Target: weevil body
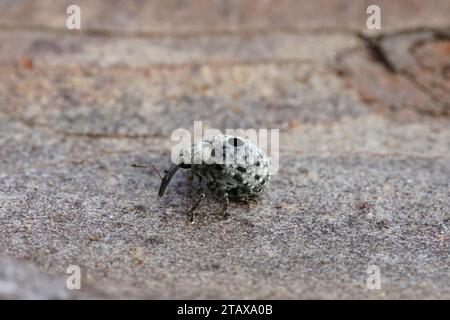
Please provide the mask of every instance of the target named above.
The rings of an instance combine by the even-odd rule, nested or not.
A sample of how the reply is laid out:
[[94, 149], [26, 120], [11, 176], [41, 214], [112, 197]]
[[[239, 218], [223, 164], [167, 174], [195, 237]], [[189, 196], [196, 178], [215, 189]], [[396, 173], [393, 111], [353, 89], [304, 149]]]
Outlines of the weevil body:
[[[190, 168], [195, 176], [199, 177], [200, 182], [205, 181], [207, 186], [211, 191], [215, 195], [224, 201], [222, 212], [223, 216], [227, 215], [227, 209], [229, 202], [229, 198], [244, 201], [248, 201], [256, 198], [267, 189], [270, 180], [269, 169], [269, 160], [264, 153], [251, 140], [225, 135], [219, 135], [207, 138], [197, 143], [193, 144], [190, 150], [183, 150], [180, 154], [178, 161], [169, 168], [161, 183], [158, 195], [162, 197], [170, 181], [179, 168]], [[198, 207], [205, 196], [203, 192], [202, 183], [198, 190], [199, 198], [194, 205], [189, 211], [190, 221], [194, 222], [194, 212]]]

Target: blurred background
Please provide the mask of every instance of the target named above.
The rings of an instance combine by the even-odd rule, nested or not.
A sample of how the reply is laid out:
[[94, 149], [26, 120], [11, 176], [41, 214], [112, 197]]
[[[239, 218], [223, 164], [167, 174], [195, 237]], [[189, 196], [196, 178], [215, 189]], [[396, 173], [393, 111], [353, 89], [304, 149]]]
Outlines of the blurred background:
[[[287, 298], [449, 298], [450, 129], [450, 0], [351, 1], [347, 0], [291, 1], [206, 1], [92, 1], [0, 0], [0, 298]], [[201, 120], [206, 128], [255, 128], [280, 129], [280, 172], [271, 181], [271, 189], [258, 204], [231, 204], [232, 219], [222, 222], [217, 216], [218, 204], [209, 200], [200, 211], [197, 225], [187, 226], [185, 212], [190, 206], [193, 186], [187, 172], [177, 174], [164, 199], [156, 198], [160, 179], [151, 172], [132, 170], [130, 162], [149, 162], [164, 170], [170, 165], [171, 132], [178, 128], [192, 129], [194, 120]], [[72, 264], [80, 267], [82, 290], [71, 290], [66, 287], [67, 269]], [[367, 7], [373, 3], [381, 8], [381, 30], [367, 29]], [[383, 281], [380, 289], [372, 290], [366, 286], [368, 265], [379, 266]], [[68, 5], [80, 6], [81, 30], [66, 28]]]

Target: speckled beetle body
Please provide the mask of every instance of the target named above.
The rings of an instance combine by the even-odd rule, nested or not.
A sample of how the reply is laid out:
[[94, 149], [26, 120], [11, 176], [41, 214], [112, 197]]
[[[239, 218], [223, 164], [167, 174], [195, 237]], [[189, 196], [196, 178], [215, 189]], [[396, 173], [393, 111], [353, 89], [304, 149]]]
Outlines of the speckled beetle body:
[[198, 191], [200, 197], [189, 211], [191, 224], [194, 220], [194, 212], [198, 207], [205, 196], [203, 189], [202, 181], [206, 181], [206, 186], [210, 189], [213, 194], [224, 201], [222, 212], [223, 216], [227, 216], [226, 212], [229, 202], [229, 198], [244, 201], [248, 201], [256, 198], [267, 189], [270, 180], [269, 169], [269, 161], [264, 152], [257, 147], [252, 141], [238, 137], [223, 135], [212, 136], [197, 143], [193, 144], [190, 150], [183, 150], [180, 154], [178, 161], [170, 167], [163, 179], [159, 191], [159, 197], [163, 195], [171, 179], [179, 168], [190, 168], [195, 176], [199, 177], [200, 183]]

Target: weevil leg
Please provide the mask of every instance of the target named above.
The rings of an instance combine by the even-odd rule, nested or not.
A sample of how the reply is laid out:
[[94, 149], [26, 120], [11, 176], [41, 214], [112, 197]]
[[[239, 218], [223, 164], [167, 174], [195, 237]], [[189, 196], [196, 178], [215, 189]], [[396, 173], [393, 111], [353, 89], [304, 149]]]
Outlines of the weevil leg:
[[188, 212], [188, 219], [191, 224], [195, 223], [194, 216], [195, 210], [197, 210], [203, 201], [203, 200], [205, 197], [205, 193], [202, 192], [202, 188], [200, 187], [199, 186], [197, 193], [199, 196], [197, 200], [192, 207]]
[[254, 197], [248, 197], [244, 199], [243, 198], [242, 202], [248, 205], [255, 204], [256, 204], [256, 205], [260, 203], [258, 198]]
[[229, 197], [228, 193], [224, 192], [223, 197], [224, 202], [223, 205], [221, 214], [223, 218], [223, 219], [227, 219], [229, 217], [229, 213], [228, 215], [227, 211], [229, 204]]
[[197, 174], [198, 179], [199, 189], [201, 187], [203, 179], [202, 176], [198, 175]]

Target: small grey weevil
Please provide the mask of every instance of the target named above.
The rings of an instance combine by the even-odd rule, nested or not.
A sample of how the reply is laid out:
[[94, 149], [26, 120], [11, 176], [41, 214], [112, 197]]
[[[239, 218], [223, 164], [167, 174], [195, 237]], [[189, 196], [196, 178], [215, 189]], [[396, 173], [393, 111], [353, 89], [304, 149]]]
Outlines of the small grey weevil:
[[[192, 145], [190, 150], [182, 150], [178, 160], [168, 169], [166, 174], [163, 178], [159, 190], [158, 195], [162, 197], [170, 181], [179, 168], [187, 169], [190, 168], [195, 176], [199, 178], [198, 198], [191, 209], [188, 211], [190, 223], [194, 223], [194, 212], [200, 205], [205, 196], [202, 180], [205, 180], [208, 188], [214, 195], [223, 201], [222, 216], [227, 218], [227, 210], [229, 203], [229, 199], [233, 199], [241, 201], [249, 201], [257, 198], [267, 188], [270, 179], [269, 170], [269, 160], [264, 153], [250, 140], [232, 136], [224, 135], [217, 135], [205, 139]], [[149, 167], [134, 164], [133, 167]]]

